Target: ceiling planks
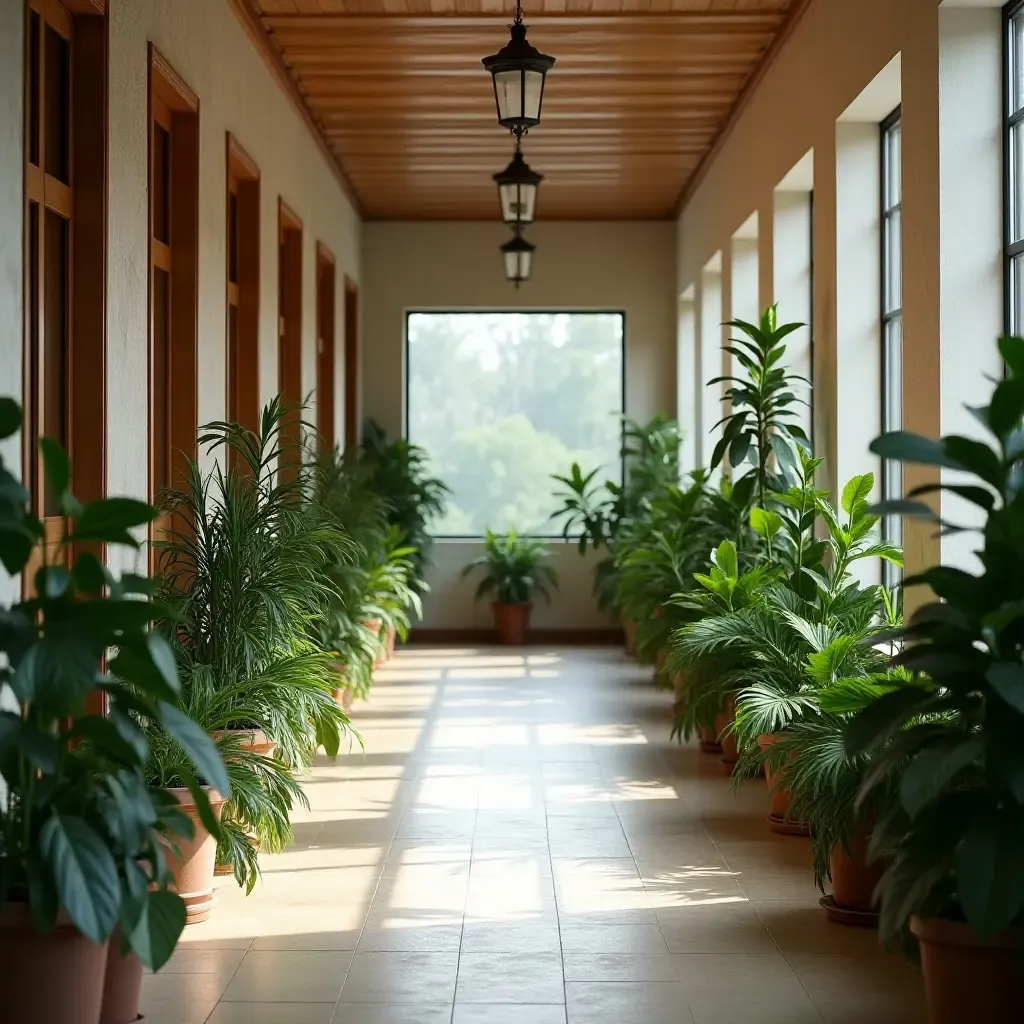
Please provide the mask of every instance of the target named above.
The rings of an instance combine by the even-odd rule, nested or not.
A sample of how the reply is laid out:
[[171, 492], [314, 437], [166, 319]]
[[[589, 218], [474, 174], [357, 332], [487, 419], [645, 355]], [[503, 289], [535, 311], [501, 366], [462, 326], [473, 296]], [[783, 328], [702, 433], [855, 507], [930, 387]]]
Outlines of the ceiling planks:
[[[524, 155], [545, 176], [538, 202], [539, 219], [658, 219], [672, 216], [677, 198], [719, 137], [740, 95], [783, 27], [794, 0], [527, 0], [525, 9], [530, 41], [557, 60], [546, 87], [542, 123], [524, 139]], [[322, 136], [370, 219], [490, 219], [499, 216], [492, 174], [506, 165], [514, 144], [497, 124], [490, 81], [479, 60], [505, 44], [515, 3], [507, 0], [245, 0], [287, 69]]]

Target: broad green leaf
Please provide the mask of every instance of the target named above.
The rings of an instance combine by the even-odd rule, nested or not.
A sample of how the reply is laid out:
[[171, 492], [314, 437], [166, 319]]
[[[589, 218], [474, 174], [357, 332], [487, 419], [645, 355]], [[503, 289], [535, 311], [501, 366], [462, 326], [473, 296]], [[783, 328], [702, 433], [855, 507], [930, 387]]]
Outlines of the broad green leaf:
[[43, 460], [46, 482], [52, 494], [59, 500], [69, 488], [70, 482], [70, 463], [66, 453], [59, 443], [49, 437], [42, 437], [39, 441], [39, 448]]
[[738, 578], [738, 559], [736, 546], [732, 541], [724, 540], [713, 553], [712, 562], [728, 577], [734, 580]]
[[751, 509], [750, 524], [756, 533], [765, 538], [771, 538], [777, 535], [783, 525], [783, 520], [776, 512], [756, 506]]
[[891, 459], [903, 462], [957, 469], [964, 468], [946, 450], [941, 441], [902, 431], [895, 431], [884, 434], [872, 441], [869, 447], [870, 451], [886, 459]]
[[121, 897], [120, 883], [114, 858], [103, 840], [83, 819], [54, 811], [42, 827], [40, 834], [41, 849], [52, 870], [62, 905], [83, 935], [98, 943], [105, 941], [117, 921]]
[[996, 693], [1008, 704], [1020, 713], [1024, 715], [1024, 667], [1017, 663], [1005, 662], [996, 662], [989, 667], [986, 672], [986, 678]]
[[1005, 472], [999, 456], [992, 448], [980, 441], [970, 438], [954, 435], [943, 439], [944, 450], [964, 469], [977, 475], [1001, 492], [1005, 482]]
[[1014, 377], [1024, 379], [1024, 338], [1016, 336], [1004, 336], [999, 339], [998, 344], [999, 351], [1004, 361]]
[[1, 397], [0, 402], [0, 439], [5, 439], [14, 435], [21, 429], [22, 415], [21, 408], [17, 402], [9, 397]]
[[988, 410], [988, 419], [989, 427], [996, 436], [1003, 439], [1021, 425], [1021, 419], [1024, 414], [1024, 379], [1011, 377], [1001, 381], [994, 390]]
[[28, 562], [33, 549], [36, 543], [36, 539], [30, 531], [21, 524], [11, 524], [1, 523], [0, 528], [0, 561], [10, 576], [15, 576], [22, 572]]
[[852, 517], [856, 509], [869, 498], [874, 485], [874, 477], [872, 472], [852, 477], [844, 487], [841, 498], [841, 506], [846, 513]]
[[180, 692], [180, 683], [174, 654], [167, 640], [157, 630], [151, 630], [146, 639], [149, 654], [154, 664], [169, 687], [176, 693]]
[[1018, 816], [1010, 812], [990, 811], [979, 816], [971, 825], [956, 852], [957, 893], [965, 916], [977, 936], [984, 941], [1007, 928], [1016, 918], [1024, 902], [1024, 872], [1020, 869], [1024, 861], [1024, 826]]
[[172, 954], [185, 926], [186, 912], [184, 901], [177, 894], [164, 890], [148, 892], [136, 925], [128, 938], [131, 947], [147, 967], [158, 972], [167, 962]]
[[230, 796], [231, 787], [223, 761], [215, 743], [205, 731], [178, 708], [162, 700], [159, 705], [161, 723], [166, 730], [182, 747], [194, 766], [200, 780], [214, 789], [225, 797]]
[[984, 741], [978, 737], [964, 738], [960, 736], [954, 736], [927, 747], [920, 751], [905, 771], [900, 782], [901, 801], [908, 815], [913, 819], [944, 790], [961, 770], [978, 760], [984, 752]]
[[885, 695], [852, 719], [845, 728], [844, 735], [847, 750], [851, 757], [866, 753], [880, 746], [903, 727], [906, 722], [924, 709], [935, 698], [929, 691], [909, 686]]

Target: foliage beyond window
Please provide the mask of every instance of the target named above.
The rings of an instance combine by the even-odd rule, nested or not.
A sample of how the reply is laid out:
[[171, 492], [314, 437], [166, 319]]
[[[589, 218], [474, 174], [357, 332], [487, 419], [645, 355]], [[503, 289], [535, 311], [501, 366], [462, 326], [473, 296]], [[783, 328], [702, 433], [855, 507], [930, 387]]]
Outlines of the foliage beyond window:
[[618, 313], [411, 313], [408, 318], [408, 438], [428, 452], [433, 472], [452, 489], [446, 512], [431, 528], [435, 536], [483, 536], [488, 527], [502, 533], [518, 523], [529, 534], [555, 533], [549, 520], [557, 505], [550, 486], [551, 467], [578, 464], [601, 467], [600, 477], [621, 482], [620, 437], [623, 371], [623, 315]]

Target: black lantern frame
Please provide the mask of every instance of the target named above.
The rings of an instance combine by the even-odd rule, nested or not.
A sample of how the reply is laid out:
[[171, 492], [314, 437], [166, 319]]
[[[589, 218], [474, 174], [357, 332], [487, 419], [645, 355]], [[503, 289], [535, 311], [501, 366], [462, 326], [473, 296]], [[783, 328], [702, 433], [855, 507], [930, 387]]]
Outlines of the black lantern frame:
[[503, 221], [513, 227], [518, 224], [525, 225], [532, 223], [535, 218], [537, 197], [539, 186], [544, 176], [530, 168], [523, 158], [520, 146], [517, 142], [516, 150], [512, 160], [504, 170], [493, 175], [493, 179], [497, 185], [499, 200]]
[[521, 284], [529, 279], [532, 269], [532, 260], [536, 247], [522, 236], [521, 231], [517, 229], [516, 234], [500, 247], [503, 257], [506, 278], [518, 289]]
[[508, 129], [518, 138], [540, 122], [545, 76], [555, 63], [555, 58], [541, 53], [527, 41], [521, 6], [517, 5], [515, 21], [510, 27], [511, 34], [509, 42], [497, 53], [482, 59], [482, 64], [492, 77], [499, 124]]

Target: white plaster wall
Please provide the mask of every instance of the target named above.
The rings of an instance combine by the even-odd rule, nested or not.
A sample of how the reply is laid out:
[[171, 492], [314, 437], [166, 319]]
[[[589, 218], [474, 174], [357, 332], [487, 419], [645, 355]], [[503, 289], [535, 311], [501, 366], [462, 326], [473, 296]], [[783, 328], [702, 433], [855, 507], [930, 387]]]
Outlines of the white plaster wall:
[[[369, 222], [363, 227], [363, 370], [363, 410], [395, 434], [404, 428], [404, 313], [408, 308], [473, 309], [624, 309], [626, 316], [626, 413], [642, 421], [660, 412], [676, 414], [677, 301], [675, 287], [675, 226], [670, 222], [539, 222], [530, 229], [530, 239], [538, 246], [531, 280], [517, 291], [505, 281], [498, 250], [508, 233], [500, 223], [421, 223]], [[489, 627], [490, 609], [472, 601], [473, 582], [459, 579], [460, 570], [479, 550], [479, 544], [447, 541], [435, 545], [435, 567], [428, 577], [432, 591], [426, 602], [424, 625], [433, 628]], [[571, 546], [553, 544], [555, 563], [561, 574], [561, 591], [552, 607], [538, 606], [534, 624], [541, 628], [605, 628], [609, 621], [597, 611], [591, 594], [592, 568]]]
[[[939, 430], [939, 106], [938, 3], [931, 0], [814, 0], [745, 104], [739, 116], [689, 197], [679, 219], [677, 294], [700, 278], [701, 270], [716, 251], [727, 250], [734, 232], [754, 213], [764, 208], [764, 199], [809, 151], [814, 150], [815, 236], [815, 434], [817, 451], [827, 459], [821, 482], [830, 486], [836, 484], [841, 432], [837, 419], [837, 389], [846, 385], [839, 373], [836, 279], [836, 122], [881, 70], [902, 81], [904, 134], [904, 288], [905, 364], [911, 385], [905, 391], [906, 428], [934, 436]], [[929, 527], [907, 526], [906, 547], [910, 571], [935, 561], [940, 551]], [[874, 421], [862, 423], [857, 443], [864, 448], [877, 429]], [[929, 477], [912, 471], [907, 474], [908, 487]]]
[[[992, 339], [1002, 332], [1002, 137], [1001, 16], [999, 10], [941, 8], [940, 12], [940, 120], [941, 314], [941, 431], [990, 439], [965, 406], [987, 406], [993, 380], [1002, 376], [1002, 364]], [[977, 533], [942, 537], [942, 562], [978, 572], [981, 565], [973, 553], [981, 544]], [[981, 510], [951, 494], [943, 498], [944, 515], [956, 523], [978, 524]], [[942, 478], [952, 480], [957, 475], [945, 470]]]
[[277, 267], [278, 197], [282, 196], [303, 221], [303, 389], [309, 392], [315, 386], [315, 246], [320, 240], [336, 255], [337, 337], [336, 425], [341, 428], [344, 275], [360, 280], [360, 222], [323, 154], [225, 0], [109, 0], [110, 67], [110, 166], [108, 339], [109, 493], [145, 495], [147, 483], [147, 138], [148, 41], [153, 43], [200, 99], [199, 298], [199, 423], [223, 416], [225, 395], [225, 252], [226, 132], [230, 129], [261, 169], [260, 396], [264, 402], [277, 392]]

